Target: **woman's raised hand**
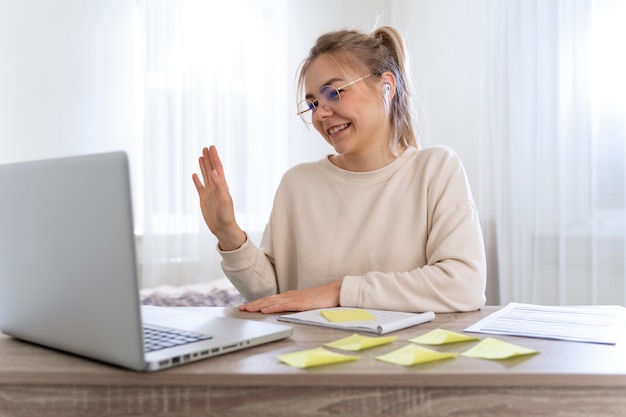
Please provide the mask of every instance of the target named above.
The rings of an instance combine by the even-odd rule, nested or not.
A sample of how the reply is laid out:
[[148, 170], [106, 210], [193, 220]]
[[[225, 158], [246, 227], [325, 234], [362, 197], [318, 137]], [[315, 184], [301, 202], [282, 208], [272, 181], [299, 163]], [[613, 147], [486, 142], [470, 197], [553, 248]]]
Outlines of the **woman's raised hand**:
[[221, 250], [228, 251], [238, 249], [247, 239], [246, 235], [238, 225], [235, 218], [233, 201], [225, 178], [222, 164], [215, 147], [203, 148], [199, 163], [200, 169], [203, 180], [194, 172], [192, 178], [198, 192], [203, 217], [210, 230], [217, 238]]

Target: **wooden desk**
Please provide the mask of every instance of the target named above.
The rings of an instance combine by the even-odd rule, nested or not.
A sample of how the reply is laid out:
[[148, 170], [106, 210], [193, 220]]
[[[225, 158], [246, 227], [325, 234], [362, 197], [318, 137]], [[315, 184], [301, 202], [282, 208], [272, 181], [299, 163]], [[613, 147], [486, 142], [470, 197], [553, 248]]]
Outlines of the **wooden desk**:
[[[132, 372], [33, 345], [0, 335], [0, 416], [144, 416], [327, 416], [523, 416], [626, 416], [626, 341], [615, 346], [498, 336], [501, 339], [539, 350], [539, 355], [502, 361], [491, 361], [462, 357], [406, 368], [378, 361], [374, 357], [406, 345], [408, 339], [439, 327], [457, 332], [497, 309], [490, 307], [478, 312], [459, 314], [439, 314], [433, 322], [397, 332], [398, 340], [392, 344], [360, 352], [360, 359], [354, 362], [302, 370], [283, 365], [274, 357], [278, 354], [313, 348], [348, 335], [345, 331], [295, 324], [293, 336], [285, 340], [151, 374]], [[277, 317], [240, 312], [230, 308], [213, 308], [210, 313], [274, 322]], [[444, 351], [464, 352], [474, 343], [462, 343], [435, 348]]]

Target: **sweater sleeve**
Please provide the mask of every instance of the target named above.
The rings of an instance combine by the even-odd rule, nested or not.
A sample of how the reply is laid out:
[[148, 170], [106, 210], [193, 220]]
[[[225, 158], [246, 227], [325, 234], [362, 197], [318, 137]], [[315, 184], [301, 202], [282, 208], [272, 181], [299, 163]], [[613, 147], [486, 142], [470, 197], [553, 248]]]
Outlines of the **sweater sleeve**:
[[224, 272], [235, 287], [244, 297], [248, 302], [260, 298], [277, 293], [276, 274], [272, 258], [268, 256], [259, 248], [248, 239], [239, 249], [232, 251], [221, 251], [218, 246], [218, 251], [222, 257], [221, 265]]
[[428, 196], [429, 213], [430, 211], [426, 249], [427, 264], [410, 271], [374, 271], [359, 275], [348, 275], [343, 278], [339, 304], [346, 306], [391, 310], [448, 312], [477, 310], [485, 305], [486, 263], [483, 236], [477, 212], [463, 167], [457, 157], [453, 155], [440, 167], [433, 170], [434, 179], [429, 187]]

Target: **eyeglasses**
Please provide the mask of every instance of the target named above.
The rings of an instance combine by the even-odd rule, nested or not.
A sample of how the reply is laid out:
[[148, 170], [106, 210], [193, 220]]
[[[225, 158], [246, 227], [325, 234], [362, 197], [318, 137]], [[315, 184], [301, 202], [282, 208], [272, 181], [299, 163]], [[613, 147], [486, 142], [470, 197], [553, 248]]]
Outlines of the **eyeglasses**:
[[299, 102], [297, 115], [301, 117], [304, 122], [311, 124], [313, 116], [319, 106], [321, 99], [323, 99], [328, 103], [334, 103], [338, 104], [341, 100], [341, 95], [346, 88], [358, 82], [363, 80], [372, 75], [373, 74], [368, 74], [337, 88], [331, 85], [325, 85], [321, 87], [319, 91], [320, 99], [319, 99], [311, 100], [306, 99]]

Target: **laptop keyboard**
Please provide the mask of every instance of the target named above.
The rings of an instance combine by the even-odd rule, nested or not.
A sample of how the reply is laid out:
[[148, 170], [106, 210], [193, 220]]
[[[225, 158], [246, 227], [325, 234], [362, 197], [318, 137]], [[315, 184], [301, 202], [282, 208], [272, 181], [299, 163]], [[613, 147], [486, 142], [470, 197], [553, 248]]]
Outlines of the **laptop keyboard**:
[[211, 339], [212, 336], [196, 332], [173, 329], [168, 329], [144, 325], [144, 337], [145, 351], [150, 352], [187, 344], [199, 341]]

